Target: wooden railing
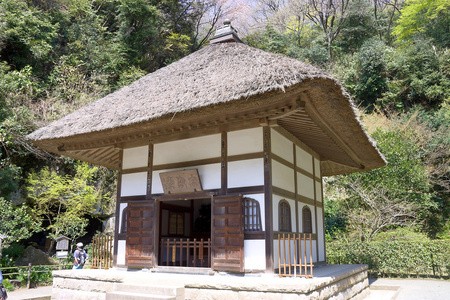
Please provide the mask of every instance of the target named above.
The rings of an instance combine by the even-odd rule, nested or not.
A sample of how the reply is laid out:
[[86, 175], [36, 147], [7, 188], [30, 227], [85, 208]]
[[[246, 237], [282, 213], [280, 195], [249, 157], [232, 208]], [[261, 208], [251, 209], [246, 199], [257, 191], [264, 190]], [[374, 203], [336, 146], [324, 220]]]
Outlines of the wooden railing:
[[210, 239], [205, 240], [201, 239], [200, 240], [194, 239], [193, 240], [187, 239], [172, 239], [161, 239], [161, 246], [160, 265], [171, 266], [196, 267], [211, 267], [211, 243]]
[[91, 268], [102, 269], [107, 269], [113, 266], [113, 236], [98, 236], [93, 238], [92, 244], [92, 248], [93, 256], [91, 260], [92, 264]]
[[[293, 277], [300, 277], [313, 278], [313, 274], [312, 242], [312, 234], [278, 234], [279, 258], [279, 276], [284, 277], [288, 276]], [[309, 250], [309, 256], [308, 253], [308, 248]]]
[[[44, 277], [44, 282], [47, 281], [52, 282], [52, 271], [59, 270], [63, 270], [72, 269], [73, 264], [42, 265], [33, 265], [29, 262], [28, 266], [2, 267], [0, 269], [4, 280], [8, 279], [11, 283], [15, 282], [19, 285], [21, 284], [21, 280], [16, 279], [19, 278], [27, 278], [27, 288], [30, 289], [32, 283], [37, 283], [38, 281], [41, 285], [43, 282], [41, 281]], [[46, 273], [42, 278], [39, 274], [39, 273]]]

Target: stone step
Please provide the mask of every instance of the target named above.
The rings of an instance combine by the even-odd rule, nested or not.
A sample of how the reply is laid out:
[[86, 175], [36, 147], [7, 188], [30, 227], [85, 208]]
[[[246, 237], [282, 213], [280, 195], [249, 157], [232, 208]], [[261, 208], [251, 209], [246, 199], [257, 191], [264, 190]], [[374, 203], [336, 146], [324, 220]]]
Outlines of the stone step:
[[176, 297], [179, 299], [184, 299], [184, 293], [185, 289], [184, 286], [176, 285], [171, 286], [171, 285], [154, 284], [150, 283], [146, 284], [138, 284], [123, 283], [115, 285], [114, 291], [121, 292], [129, 292], [145, 294], [167, 296], [171, 296]]
[[126, 292], [122, 291], [124, 292], [114, 291], [116, 292], [110, 292], [106, 293], [106, 295], [105, 300], [175, 300], [178, 299], [174, 296], [156, 295], [138, 293]]

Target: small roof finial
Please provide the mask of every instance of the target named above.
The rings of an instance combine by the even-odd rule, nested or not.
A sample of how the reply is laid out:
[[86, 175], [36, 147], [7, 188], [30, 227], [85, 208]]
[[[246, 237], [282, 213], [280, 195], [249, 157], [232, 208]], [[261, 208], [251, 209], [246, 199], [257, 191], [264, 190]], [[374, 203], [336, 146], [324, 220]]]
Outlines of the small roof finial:
[[211, 44], [215, 43], [226, 42], [235, 42], [242, 43], [242, 42], [239, 37], [238, 38], [237, 32], [231, 25], [231, 20], [227, 18], [223, 22], [223, 26], [218, 28], [215, 33], [214, 37], [211, 38], [210, 42]]

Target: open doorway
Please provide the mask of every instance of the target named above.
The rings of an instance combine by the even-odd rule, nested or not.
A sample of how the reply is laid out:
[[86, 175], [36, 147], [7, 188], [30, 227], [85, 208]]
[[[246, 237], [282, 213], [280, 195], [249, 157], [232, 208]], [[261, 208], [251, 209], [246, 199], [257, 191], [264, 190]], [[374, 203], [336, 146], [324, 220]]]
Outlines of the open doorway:
[[161, 266], [203, 267], [211, 267], [211, 199], [207, 198], [206, 199], [163, 201], [160, 202], [159, 218], [160, 222], [159, 227], [159, 259], [158, 264]]

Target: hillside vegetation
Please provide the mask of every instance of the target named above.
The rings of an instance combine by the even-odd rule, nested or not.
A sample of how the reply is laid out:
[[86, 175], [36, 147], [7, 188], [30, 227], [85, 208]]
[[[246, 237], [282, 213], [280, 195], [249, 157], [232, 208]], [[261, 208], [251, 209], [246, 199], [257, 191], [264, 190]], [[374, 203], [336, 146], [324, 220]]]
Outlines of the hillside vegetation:
[[0, 0], [0, 201], [2, 209], [0, 216], [0, 233], [7, 236], [7, 243], [25, 241], [38, 232], [52, 238], [65, 234], [73, 240], [83, 237], [89, 230], [89, 220], [108, 218], [114, 210], [116, 174], [112, 171], [41, 151], [33, 146], [24, 136], [40, 127], [203, 47], [219, 23], [226, 17], [233, 19], [242, 39], [249, 45], [310, 63], [326, 70], [341, 81], [359, 109], [360, 119], [388, 161], [388, 166], [373, 171], [326, 178], [325, 208], [327, 241], [367, 242], [402, 239], [413, 240], [419, 235], [425, 239], [446, 239], [450, 238], [449, 167], [450, 145], [450, 2], [443, 0], [271, 0], [245, 1], [209, 0], [98, 0]]

